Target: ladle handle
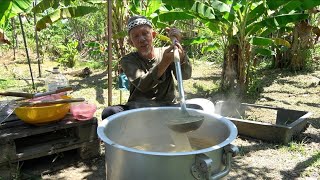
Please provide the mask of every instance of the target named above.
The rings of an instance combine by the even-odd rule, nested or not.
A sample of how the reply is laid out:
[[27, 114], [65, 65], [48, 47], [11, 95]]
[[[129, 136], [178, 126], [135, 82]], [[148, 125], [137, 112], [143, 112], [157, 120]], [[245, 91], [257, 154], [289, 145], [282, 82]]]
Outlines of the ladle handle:
[[[179, 93], [180, 103], [182, 111], [187, 111], [186, 109], [186, 105], [184, 92], [182, 76], [180, 61], [180, 57], [179, 52], [177, 46], [174, 45], [173, 54], [174, 54], [174, 60], [176, 72], [178, 88]], [[174, 37], [171, 37], [172, 43], [175, 44], [175, 42], [178, 40]]]

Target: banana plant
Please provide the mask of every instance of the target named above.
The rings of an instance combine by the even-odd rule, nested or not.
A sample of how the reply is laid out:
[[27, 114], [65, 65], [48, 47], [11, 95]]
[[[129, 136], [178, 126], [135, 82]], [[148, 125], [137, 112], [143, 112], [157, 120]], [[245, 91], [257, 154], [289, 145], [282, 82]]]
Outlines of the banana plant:
[[8, 25], [10, 21], [11, 18], [16, 16], [19, 14], [17, 13], [25, 12], [30, 8], [33, 1], [34, 0], [1, 0], [0, 11], [0, 42], [10, 44], [10, 40], [5, 36], [5, 29]]
[[8, 25], [10, 19], [15, 16], [19, 13], [27, 11], [30, 8], [33, 1], [34, 0], [3, 0], [1, 1], [0, 12], [0, 27], [3, 28]]
[[[143, 0], [145, 1], [137, 0], [131, 0], [130, 5], [130, 7], [131, 15], [135, 14], [144, 16], [150, 20], [151, 20], [155, 28], [160, 30], [166, 27], [168, 27], [168, 23], [165, 23], [165, 21], [159, 21], [154, 17], [158, 17], [160, 12], [163, 11], [168, 11], [164, 5], [163, 7], [163, 4], [161, 0]], [[165, 35], [162, 32], [158, 32], [156, 36], [158, 39], [166, 43], [168, 43], [171, 41], [170, 38]], [[179, 18], [177, 17], [176, 16], [177, 19], [176, 20]]]
[[175, 7], [169, 12], [165, 12], [159, 15], [158, 20], [171, 21], [175, 19], [175, 14], [179, 14], [179, 18], [183, 20], [183, 15], [186, 19], [192, 16], [204, 24], [213, 32], [220, 34], [222, 38], [224, 57], [223, 70], [221, 83], [221, 87], [227, 89], [236, 87], [240, 95], [246, 93], [248, 87], [251, 81], [250, 77], [252, 74], [252, 51], [254, 47], [256, 53], [260, 53], [272, 55], [274, 53], [271, 48], [274, 45], [280, 45], [289, 46], [290, 43], [284, 39], [278, 38], [270, 38], [272, 33], [280, 28], [289, 27], [294, 23], [308, 18], [308, 14], [303, 13], [302, 11], [319, 5], [320, 1], [306, 0], [302, 1], [298, 0], [279, 1], [267, 0], [246, 0], [242, 1], [220, 0], [212, 0], [203, 2], [191, 0], [183, 0], [177, 1], [163, 0], [164, 4]]
[[[39, 31], [43, 29], [57, 21], [62, 19], [80, 17], [90, 13], [96, 12], [98, 9], [97, 7], [85, 5], [78, 5], [76, 0], [42, 0], [42, 1], [32, 8], [32, 11], [38, 14], [42, 14], [43, 16], [38, 22], [37, 20], [36, 27], [37, 31]], [[105, 3], [104, 1], [84, 0], [83, 1], [84, 3], [93, 4], [98, 4]]]
[[125, 40], [126, 32], [126, 28], [125, 23], [126, 25], [126, 19], [128, 18], [129, 14], [128, 15], [129, 7], [129, 3], [128, 1], [118, 0], [114, 0], [112, 4], [112, 27], [113, 41], [117, 43], [113, 43], [113, 46], [115, 50], [115, 53], [117, 56], [119, 58], [125, 55], [128, 48], [126, 48]]

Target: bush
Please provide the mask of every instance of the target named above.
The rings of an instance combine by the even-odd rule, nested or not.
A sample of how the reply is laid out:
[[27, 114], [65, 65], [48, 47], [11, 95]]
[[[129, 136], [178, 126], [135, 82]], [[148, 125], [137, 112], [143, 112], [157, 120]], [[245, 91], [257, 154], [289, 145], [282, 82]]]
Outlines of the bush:
[[77, 49], [78, 43], [77, 41], [72, 41], [68, 43], [67, 44], [67, 45], [60, 44], [58, 47], [59, 50], [61, 55], [58, 59], [58, 62], [65, 66], [69, 67], [70, 68], [74, 67], [76, 63], [78, 56], [79, 58], [79, 53]]

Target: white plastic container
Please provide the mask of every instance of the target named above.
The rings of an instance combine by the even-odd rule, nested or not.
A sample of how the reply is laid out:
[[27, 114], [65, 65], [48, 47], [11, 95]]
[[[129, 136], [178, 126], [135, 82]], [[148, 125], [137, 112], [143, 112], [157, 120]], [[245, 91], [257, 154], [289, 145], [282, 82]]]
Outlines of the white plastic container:
[[68, 79], [62, 74], [60, 72], [58, 67], [54, 67], [51, 74], [47, 77], [46, 81], [47, 91], [54, 91], [61, 88], [65, 87], [69, 85]]

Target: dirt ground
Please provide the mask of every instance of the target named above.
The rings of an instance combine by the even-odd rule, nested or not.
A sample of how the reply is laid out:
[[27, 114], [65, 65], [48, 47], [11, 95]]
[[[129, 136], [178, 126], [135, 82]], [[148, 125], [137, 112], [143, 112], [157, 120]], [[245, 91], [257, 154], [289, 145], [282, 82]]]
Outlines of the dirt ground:
[[[249, 97], [244, 100], [240, 100], [227, 98], [222, 94], [210, 92], [210, 87], [215, 87], [219, 81], [221, 70], [219, 66], [213, 63], [201, 63], [196, 61], [193, 67], [194, 71], [192, 79], [185, 82], [185, 87], [187, 98], [193, 98], [197, 97], [209, 99], [214, 102], [221, 100], [235, 100], [243, 102], [258, 104], [297, 110], [308, 111], [313, 113], [308, 120], [310, 124], [305, 131], [301, 133], [288, 144], [273, 143], [255, 139], [239, 136], [232, 144], [238, 146], [240, 153], [232, 159], [232, 170], [225, 179], [320, 179], [320, 76], [320, 70], [310, 73], [299, 73], [295, 75], [278, 70], [268, 71], [264, 71], [265, 76], [261, 80], [264, 84], [263, 92], [257, 97]], [[73, 180], [84, 179], [92, 180], [105, 179], [106, 175], [104, 156], [104, 144], [101, 142], [101, 156], [91, 159], [81, 160], [74, 151], [67, 152], [27, 161], [20, 162], [16, 172], [19, 174], [20, 179]], [[107, 75], [106, 71], [93, 70], [93, 74], [86, 78], [67, 76], [71, 85], [76, 89], [70, 94], [74, 97], [84, 97], [88, 101], [96, 104], [98, 108], [96, 115], [101, 123], [100, 115], [102, 110], [106, 105], [108, 93], [107, 88]], [[30, 75], [27, 64], [15, 63], [8, 54], [2, 54], [0, 61], [4, 69], [0, 74], [1, 79], [5, 79], [14, 77], [16, 84], [8, 89], [24, 88], [26, 84], [30, 84]], [[50, 61], [42, 63], [43, 77], [37, 77], [37, 64], [32, 64], [33, 72], [35, 76], [36, 82], [39, 86], [43, 85], [46, 73], [44, 70], [49, 70], [56, 64]], [[113, 103], [118, 105], [120, 97], [120, 90], [113, 89]], [[123, 92], [123, 100], [128, 96], [127, 92]], [[75, 69], [68, 69], [64, 72], [77, 70]]]

